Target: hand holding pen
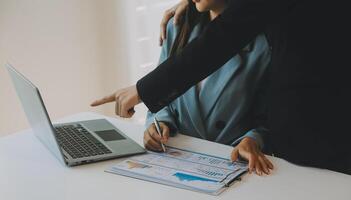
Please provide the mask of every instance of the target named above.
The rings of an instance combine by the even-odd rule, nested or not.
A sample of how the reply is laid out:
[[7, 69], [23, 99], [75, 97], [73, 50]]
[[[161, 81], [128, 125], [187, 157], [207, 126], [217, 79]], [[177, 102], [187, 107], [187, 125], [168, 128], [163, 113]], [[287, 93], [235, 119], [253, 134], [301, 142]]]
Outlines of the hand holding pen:
[[[146, 149], [153, 151], [158, 151], [156, 152], [164, 151], [167, 149], [165, 148], [163, 149], [162, 145], [164, 146], [165, 143], [167, 143], [169, 136], [169, 127], [163, 122], [158, 122], [157, 119], [145, 130], [144, 135], [144, 144]], [[155, 124], [158, 124], [159, 128], [159, 133], [157, 130], [157, 125]]]
[[[160, 125], [155, 115], [154, 119], [154, 123], [156, 127], [157, 132], [162, 139], [163, 135], [161, 131]], [[163, 152], [166, 152], [166, 150], [165, 146], [162, 142], [161, 140], [161, 146], [163, 150]]]

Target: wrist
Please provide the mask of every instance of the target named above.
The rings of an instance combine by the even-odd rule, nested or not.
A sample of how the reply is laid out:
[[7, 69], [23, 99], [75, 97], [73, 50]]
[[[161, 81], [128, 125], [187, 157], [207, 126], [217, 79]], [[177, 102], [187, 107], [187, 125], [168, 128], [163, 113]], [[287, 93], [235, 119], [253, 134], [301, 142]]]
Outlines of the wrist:
[[254, 138], [250, 137], [244, 137], [241, 142], [242, 143], [252, 145], [256, 145], [254, 146], [258, 147], [258, 143], [257, 142]]
[[137, 85], [134, 85], [134, 93], [136, 94], [134, 94], [136, 98], [137, 103], [141, 103], [142, 101], [139, 95]]

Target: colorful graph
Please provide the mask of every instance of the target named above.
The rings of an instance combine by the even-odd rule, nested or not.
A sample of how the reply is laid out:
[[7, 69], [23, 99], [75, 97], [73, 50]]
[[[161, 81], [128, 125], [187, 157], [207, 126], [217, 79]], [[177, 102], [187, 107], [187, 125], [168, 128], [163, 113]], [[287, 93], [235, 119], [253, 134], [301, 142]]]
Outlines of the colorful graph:
[[224, 176], [224, 174], [220, 172], [210, 171], [212, 170], [201, 169], [197, 169], [197, 171], [204, 174], [208, 176], [215, 177], [220, 177]]
[[182, 152], [178, 151], [170, 150], [172, 151], [167, 152], [168, 154], [175, 157], [179, 157], [183, 155]]
[[218, 182], [215, 180], [213, 180], [205, 178], [192, 175], [182, 173], [178, 172], [172, 175], [176, 177], [181, 181], [199, 181], [214, 182]]
[[151, 166], [143, 164], [128, 160], [128, 161], [125, 162], [128, 164], [128, 169], [139, 168], [151, 168]]

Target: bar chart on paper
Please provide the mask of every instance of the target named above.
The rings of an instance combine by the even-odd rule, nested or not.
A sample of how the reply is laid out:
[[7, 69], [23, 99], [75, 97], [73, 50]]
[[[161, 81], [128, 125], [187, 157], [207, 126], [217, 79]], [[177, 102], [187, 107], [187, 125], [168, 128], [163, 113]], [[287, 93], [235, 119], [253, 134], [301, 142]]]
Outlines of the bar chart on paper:
[[185, 189], [193, 190], [210, 194], [217, 195], [225, 189], [228, 185], [230, 183], [242, 174], [247, 171], [247, 163], [235, 162], [233, 163], [226, 159], [203, 154], [175, 148], [171, 147], [167, 147], [167, 152], [163, 153], [148, 152], [147, 154], [133, 156], [123, 160], [112, 166], [105, 171], [108, 172], [131, 177], [159, 183]]

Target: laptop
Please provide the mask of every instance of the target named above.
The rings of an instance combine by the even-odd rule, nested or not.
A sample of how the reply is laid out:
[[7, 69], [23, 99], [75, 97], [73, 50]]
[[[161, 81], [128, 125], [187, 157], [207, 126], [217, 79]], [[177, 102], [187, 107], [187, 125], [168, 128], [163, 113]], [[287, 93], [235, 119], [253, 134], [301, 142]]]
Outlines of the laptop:
[[5, 65], [10, 75], [18, 96], [21, 102], [26, 115], [35, 135], [60, 162], [67, 166], [74, 166], [109, 159], [131, 155], [145, 153], [145, 149], [129, 138], [121, 131], [105, 119], [100, 119], [57, 124], [52, 124], [39, 91], [36, 86], [9, 64]]

